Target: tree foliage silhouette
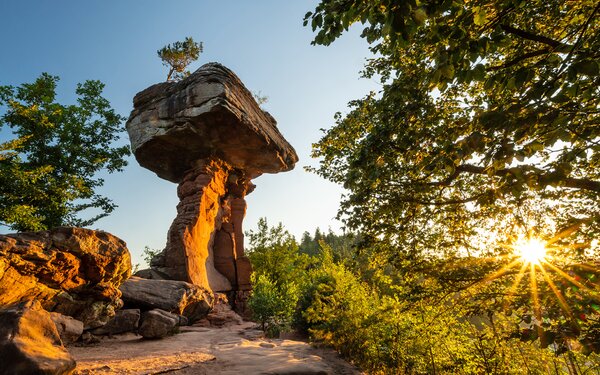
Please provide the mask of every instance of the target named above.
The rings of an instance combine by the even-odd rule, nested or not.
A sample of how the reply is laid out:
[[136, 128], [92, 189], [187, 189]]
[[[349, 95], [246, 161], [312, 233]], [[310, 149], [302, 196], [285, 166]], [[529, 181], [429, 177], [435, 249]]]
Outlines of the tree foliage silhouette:
[[[599, 243], [596, 239], [600, 231], [600, 31], [600, 5], [596, 0], [531, 2], [523, 0], [427, 1], [395, 1], [323, 0], [304, 19], [317, 33], [313, 44], [329, 45], [355, 24], [365, 25], [362, 34], [375, 56], [365, 65], [364, 77], [381, 79], [382, 89], [350, 103], [350, 112], [336, 115], [336, 122], [314, 146], [313, 155], [322, 161], [314, 172], [347, 188], [339, 213], [351, 230], [357, 230], [381, 252], [372, 256], [383, 257], [409, 291], [403, 298], [414, 298], [418, 295], [456, 293], [477, 285], [475, 312], [502, 311], [509, 296], [515, 308], [532, 309], [529, 288], [510, 292], [518, 272], [507, 271], [490, 280], [490, 275], [514, 261], [509, 245], [521, 236], [535, 236], [552, 242], [552, 258], [571, 280], [552, 268], [527, 277], [536, 282], [539, 304], [545, 304], [542, 318], [549, 320], [544, 335], [537, 335], [544, 344], [578, 339], [588, 351], [600, 351], [598, 329], [587, 316], [599, 317], [596, 311]], [[402, 280], [403, 275], [421, 274], [411, 285]], [[567, 300], [556, 301], [559, 291]], [[569, 291], [575, 284], [578, 293]]]

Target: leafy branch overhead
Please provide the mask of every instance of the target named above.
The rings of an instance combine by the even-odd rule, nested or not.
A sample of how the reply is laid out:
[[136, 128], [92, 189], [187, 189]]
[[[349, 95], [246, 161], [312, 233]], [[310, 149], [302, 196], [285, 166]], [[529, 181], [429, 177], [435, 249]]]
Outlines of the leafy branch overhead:
[[163, 65], [169, 67], [169, 71], [167, 77], [167, 81], [177, 81], [183, 79], [191, 73], [187, 69], [188, 65], [199, 58], [199, 54], [203, 52], [203, 46], [202, 42], [198, 43], [194, 42], [193, 37], [186, 37], [183, 42], [179, 41], [165, 46], [157, 51], [158, 57], [163, 61]]
[[[510, 1], [438, 2], [325, 0], [305, 16], [305, 22], [318, 32], [313, 43], [329, 45], [354, 23], [364, 24], [363, 36], [378, 57], [370, 59], [363, 74], [368, 77], [380, 76], [384, 84], [381, 95], [371, 95], [351, 103], [353, 110], [346, 116], [338, 116], [336, 125], [315, 145], [314, 155], [324, 159], [317, 173], [345, 185], [352, 192], [344, 206], [345, 213], [354, 212], [353, 207], [374, 205], [382, 210], [402, 204], [432, 206], [472, 203], [482, 208], [498, 201], [530, 197], [547, 198], [559, 191], [563, 199], [574, 199], [596, 206], [600, 191], [600, 54], [599, 2], [591, 0], [573, 2], [556, 0], [546, 2]], [[598, 211], [583, 203], [578, 214], [596, 216]]]
[[[363, 28], [362, 35], [375, 55], [366, 64], [363, 76], [382, 80], [382, 90], [351, 102], [349, 114], [336, 114], [336, 123], [313, 147], [313, 155], [322, 161], [314, 171], [348, 189], [339, 213], [351, 229], [359, 229], [368, 241], [386, 243], [388, 263], [399, 269], [429, 262], [446, 262], [443, 271], [436, 267], [432, 276], [453, 292], [489, 282], [487, 271], [500, 267], [497, 287], [510, 298], [510, 292], [498, 285], [510, 285], [511, 275], [502, 265], [512, 255], [506, 246], [520, 236], [537, 236], [552, 243], [554, 266], [566, 275], [590, 269], [585, 289], [570, 295], [560, 273], [553, 268], [543, 276], [555, 282], [537, 286], [545, 310], [536, 310], [553, 325], [546, 330], [562, 340], [578, 339], [588, 351], [600, 352], [597, 330], [585, 318], [598, 315], [591, 306], [598, 286], [591, 281], [596, 275], [600, 228], [600, 3], [596, 0], [550, 0], [398, 1], [322, 0], [303, 20], [317, 32], [313, 44], [330, 45], [353, 25]], [[567, 312], [551, 297], [560, 287], [572, 310]], [[477, 311], [501, 311], [482, 297]], [[454, 268], [464, 281], [450, 274]], [[525, 309], [530, 307], [525, 299], [519, 303]], [[460, 263], [480, 266], [460, 267]]]

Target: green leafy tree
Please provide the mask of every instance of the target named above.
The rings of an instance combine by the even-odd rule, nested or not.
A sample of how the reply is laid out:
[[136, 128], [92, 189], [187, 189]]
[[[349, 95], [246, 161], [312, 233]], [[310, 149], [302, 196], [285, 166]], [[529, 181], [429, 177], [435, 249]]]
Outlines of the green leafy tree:
[[255, 231], [250, 230], [246, 234], [249, 244], [248, 254], [255, 272], [258, 274], [268, 275], [271, 280], [291, 281], [295, 282], [302, 279], [311, 262], [310, 257], [300, 252], [295, 238], [285, 229], [281, 223], [271, 228], [265, 218], [260, 218], [258, 224], [258, 229]]
[[299, 295], [297, 285], [293, 282], [280, 280], [272, 281], [268, 275], [254, 273], [252, 279], [253, 289], [251, 297], [249, 300], [249, 306], [252, 312], [252, 318], [260, 324], [262, 330], [266, 332], [272, 337], [278, 337], [281, 332], [290, 330], [293, 320]]
[[192, 37], [186, 37], [183, 42], [179, 41], [165, 46], [157, 51], [158, 57], [163, 61], [163, 65], [169, 67], [169, 71], [167, 77], [167, 81], [178, 81], [188, 76], [190, 72], [186, 70], [188, 65], [192, 62], [198, 59], [199, 55], [203, 52], [203, 46], [202, 42], [198, 43], [194, 41]]
[[[327, 236], [318, 231], [320, 249], [317, 255], [311, 256], [308, 267], [300, 259], [296, 243], [281, 224], [272, 228], [262, 219], [258, 231], [252, 231], [252, 245], [260, 252], [262, 261], [256, 262], [253, 280], [253, 293], [249, 303], [254, 313], [254, 318], [269, 335], [275, 336], [282, 330], [288, 330], [293, 314], [294, 326], [308, 333], [313, 341], [333, 347], [368, 373], [377, 374], [497, 374], [589, 373], [598, 367], [598, 356], [568, 352], [565, 356], [561, 348], [554, 344], [545, 349], [535, 345], [537, 331], [534, 327], [535, 318], [526, 310], [507, 314], [486, 310], [482, 313], [475, 309], [483, 307], [474, 297], [484, 297], [489, 300], [499, 299], [497, 285], [477, 284], [477, 294], [471, 289], [469, 293], [454, 292], [445, 286], [447, 279], [429, 276], [435, 272], [449, 275], [445, 268], [454, 267], [453, 272], [467, 279], [470, 275], [450, 260], [438, 257], [432, 259], [428, 266], [422, 259], [420, 266], [407, 259], [390, 263], [386, 259], [389, 245], [382, 241], [371, 248], [362, 248], [355, 260], [361, 266], [352, 268], [342, 259], [336, 261], [334, 250], [321, 238]], [[295, 265], [301, 272], [286, 272]], [[448, 292], [452, 295], [449, 299], [442, 296]], [[467, 264], [462, 267], [469, 270], [473, 265]], [[283, 267], [278, 267], [280, 262], [286, 263]]]
[[330, 0], [321, 2], [313, 13], [308, 13], [306, 19], [318, 33], [314, 43], [328, 45], [353, 23], [360, 22], [366, 25], [362, 35], [371, 45], [372, 51], [382, 56], [370, 60], [364, 73], [368, 77], [380, 76], [384, 84], [381, 93], [351, 103], [352, 111], [346, 116], [337, 115], [337, 123], [315, 146], [314, 155], [324, 159], [317, 173], [346, 186], [351, 191], [342, 209], [350, 218], [351, 224], [367, 226], [375, 232], [389, 233], [392, 229], [426, 216], [439, 220], [451, 219], [449, 211], [469, 207], [469, 215], [494, 212], [486, 209], [500, 201], [520, 205], [531, 199], [560, 199], [572, 212], [557, 211], [557, 221], [564, 223], [583, 217], [597, 219], [600, 188], [599, 147], [600, 68], [597, 52], [600, 44], [597, 2], [583, 0], [576, 3], [559, 0], [546, 2], [508, 1], [441, 2], [379, 1], [373, 2]]
[[321, 241], [332, 249], [333, 255], [335, 260], [350, 261], [353, 257], [356, 246], [360, 241], [360, 237], [350, 232], [337, 235], [331, 229], [324, 235], [318, 227], [312, 237], [309, 232], [304, 232], [299, 245], [299, 252], [313, 256], [317, 256], [322, 252]]
[[[563, 343], [576, 338], [589, 350], [598, 351], [597, 290], [600, 217], [600, 84], [600, 4], [595, 0], [505, 1], [393, 1], [323, 0], [304, 19], [317, 33], [314, 44], [329, 45], [354, 24], [364, 24], [363, 36], [376, 56], [368, 61], [363, 76], [382, 80], [382, 91], [351, 102], [348, 115], [336, 114], [336, 123], [314, 147], [313, 155], [323, 160], [315, 171], [349, 190], [339, 212], [350, 228], [362, 232], [375, 250], [382, 241], [388, 274], [372, 271], [382, 279], [410, 276], [409, 268], [419, 275], [407, 297], [446, 296], [477, 286], [475, 311], [500, 311], [509, 299], [514, 307], [528, 311], [549, 324], [536, 330]], [[552, 268], [531, 267], [535, 271], [524, 276], [510, 246], [520, 236], [538, 236], [550, 242]]]
[[[0, 223], [18, 231], [47, 229], [63, 225], [87, 226], [112, 212], [116, 206], [111, 200], [96, 193], [95, 189], [103, 185], [104, 179], [97, 177], [97, 172], [104, 170], [110, 172], [121, 171], [127, 163], [125, 159], [130, 153], [128, 146], [113, 146], [123, 129], [121, 124], [124, 119], [113, 110], [108, 101], [101, 95], [104, 85], [98, 81], [87, 81], [77, 86], [76, 92], [78, 96], [77, 105], [65, 105], [55, 102], [57, 78], [44, 73], [35, 82], [23, 84], [18, 87], [0, 86], [0, 105], [4, 110], [0, 118], [0, 127], [9, 127], [15, 138], [0, 144]], [[101, 211], [88, 219], [81, 219], [78, 214], [89, 209]]]
[[273, 227], [269, 226], [265, 218], [260, 218], [257, 231], [248, 231], [246, 235], [249, 241], [248, 257], [250, 258], [254, 270], [253, 279], [253, 292], [249, 302], [255, 320], [261, 323], [262, 329], [267, 331], [270, 335], [277, 336], [280, 332], [290, 330], [297, 313], [296, 307], [300, 292], [307, 282], [307, 271], [313, 262], [307, 254], [300, 253], [296, 239], [285, 229], [281, 223]]

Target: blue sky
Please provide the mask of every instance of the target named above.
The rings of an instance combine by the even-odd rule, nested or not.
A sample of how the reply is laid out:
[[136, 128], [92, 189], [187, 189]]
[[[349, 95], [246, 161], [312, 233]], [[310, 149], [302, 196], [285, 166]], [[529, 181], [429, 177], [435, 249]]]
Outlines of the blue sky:
[[[329, 47], [310, 46], [314, 33], [301, 25], [304, 14], [315, 7], [318, 1], [282, 0], [192, 1], [136, 0], [50, 1], [8, 0], [0, 2], [0, 85], [16, 85], [32, 81], [44, 71], [61, 77], [58, 89], [60, 102], [73, 103], [75, 85], [87, 79], [99, 79], [107, 85], [104, 94], [119, 113], [127, 117], [132, 109], [132, 98], [139, 91], [165, 79], [167, 71], [156, 55], [156, 50], [167, 44], [189, 36], [204, 43], [204, 52], [191, 67], [193, 71], [206, 62], [217, 61], [232, 69], [251, 91], [260, 92], [270, 99], [263, 107], [276, 118], [281, 132], [296, 149], [300, 159], [294, 171], [272, 175], [264, 175], [254, 180], [258, 188], [247, 198], [248, 206], [244, 229], [254, 229], [259, 218], [266, 216], [271, 225], [281, 221], [291, 233], [298, 237], [305, 231], [313, 232], [317, 228], [338, 230], [341, 224], [334, 219], [342, 189], [305, 170], [304, 166], [318, 164], [309, 156], [312, 143], [320, 139], [320, 129], [331, 127], [335, 111], [346, 111], [347, 102], [380, 87], [372, 80], [359, 79], [358, 74], [369, 54], [366, 44], [359, 36], [359, 28], [353, 30]], [[110, 232], [125, 240], [137, 264], [144, 245], [160, 250], [165, 245], [167, 232], [176, 212], [176, 185], [159, 178], [153, 173], [140, 167], [132, 156], [129, 165], [123, 173], [109, 175], [101, 192], [114, 200], [119, 206], [110, 216], [95, 223], [92, 227]]]

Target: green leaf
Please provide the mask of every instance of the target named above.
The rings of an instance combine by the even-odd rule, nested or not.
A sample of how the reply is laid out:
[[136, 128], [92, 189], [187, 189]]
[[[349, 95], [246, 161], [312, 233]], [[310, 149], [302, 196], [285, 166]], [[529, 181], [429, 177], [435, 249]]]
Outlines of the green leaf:
[[426, 11], [422, 8], [417, 8], [413, 13], [413, 20], [414, 18], [416, 24], [419, 25], [423, 25], [427, 19], [427, 15]]
[[578, 62], [573, 65], [574, 70], [578, 73], [581, 74], [594, 77], [594, 76], [598, 76], [600, 73], [600, 69], [597, 61], [589, 60], [584, 60], [579, 62]]
[[530, 79], [530, 71], [527, 69], [521, 69], [516, 72], [515, 77], [515, 84], [516, 88], [522, 88], [525, 83]]
[[482, 7], [474, 7], [473, 20], [473, 21], [477, 26], [481, 26], [485, 25], [487, 17], [485, 9]]
[[473, 79], [477, 81], [482, 82], [485, 78], [485, 74], [486, 74], [484, 65], [482, 64], [478, 64], [473, 68], [472, 73], [473, 71]]
[[451, 79], [453, 79], [454, 78], [455, 70], [454, 66], [451, 64], [446, 64], [440, 68], [441, 74], [444, 78]]

